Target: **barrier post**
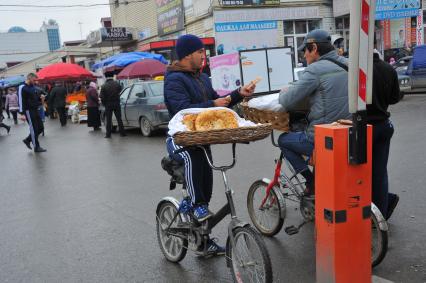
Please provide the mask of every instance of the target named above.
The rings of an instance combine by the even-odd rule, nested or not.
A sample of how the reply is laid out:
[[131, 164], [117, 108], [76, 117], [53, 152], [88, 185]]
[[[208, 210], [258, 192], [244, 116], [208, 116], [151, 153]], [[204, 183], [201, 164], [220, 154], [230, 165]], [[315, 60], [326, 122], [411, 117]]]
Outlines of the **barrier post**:
[[317, 283], [358, 283], [371, 282], [371, 222], [370, 218], [371, 208], [371, 168], [372, 130], [371, 126], [367, 126], [367, 159], [365, 163], [355, 166], [348, 163], [349, 126], [320, 125], [315, 127], [315, 167], [316, 197], [315, 201], [316, 243], [316, 275]]
[[375, 0], [351, 0], [350, 15], [350, 37], [348, 86], [349, 112], [353, 114], [352, 121], [352, 126], [334, 125], [320, 125], [315, 127], [315, 173], [316, 201], [315, 205], [316, 239], [316, 283], [362, 283], [371, 282], [371, 215], [372, 130], [371, 126], [367, 126], [366, 104], [372, 102], [373, 43], [374, 35]]

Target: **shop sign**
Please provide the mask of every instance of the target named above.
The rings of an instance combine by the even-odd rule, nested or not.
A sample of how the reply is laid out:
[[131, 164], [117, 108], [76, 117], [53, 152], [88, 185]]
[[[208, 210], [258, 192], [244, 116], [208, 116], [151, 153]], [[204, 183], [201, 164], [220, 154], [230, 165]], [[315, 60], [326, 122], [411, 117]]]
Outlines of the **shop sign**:
[[417, 45], [421, 45], [424, 44], [424, 36], [423, 19], [423, 12], [424, 11], [420, 10], [419, 11], [417, 18], [416, 34], [418, 35], [416, 37], [417, 41]]
[[239, 61], [239, 52], [232, 53], [216, 56], [210, 58], [210, 66], [212, 82], [212, 86], [221, 97], [231, 92], [241, 86], [240, 62]]
[[310, 6], [306, 7], [290, 7], [268, 8], [232, 9], [214, 10], [214, 19], [215, 23], [240, 22], [258, 21], [271, 20], [283, 20], [312, 19], [321, 18], [319, 6]]
[[384, 20], [383, 22], [382, 20], [383, 32], [383, 49], [386, 50], [390, 49], [391, 47], [391, 33], [390, 20]]
[[113, 27], [109, 28], [101, 28], [101, 35], [102, 41], [128, 41], [133, 39], [132, 35], [133, 34], [124, 27]]
[[155, 0], [157, 7], [157, 23], [158, 35], [161, 36], [179, 31], [184, 29], [184, 8], [182, 0]]
[[376, 20], [391, 19], [406, 18], [416, 16], [418, 16], [418, 12], [420, 7], [420, 0], [376, 0]]
[[242, 50], [251, 49], [273, 47], [277, 46], [278, 30], [277, 21], [255, 21], [253, 22], [237, 22], [215, 23], [216, 50], [218, 55]]
[[280, 0], [222, 0], [221, 3], [222, 6], [247, 6], [251, 5], [255, 6], [266, 5], [278, 5], [280, 4]]

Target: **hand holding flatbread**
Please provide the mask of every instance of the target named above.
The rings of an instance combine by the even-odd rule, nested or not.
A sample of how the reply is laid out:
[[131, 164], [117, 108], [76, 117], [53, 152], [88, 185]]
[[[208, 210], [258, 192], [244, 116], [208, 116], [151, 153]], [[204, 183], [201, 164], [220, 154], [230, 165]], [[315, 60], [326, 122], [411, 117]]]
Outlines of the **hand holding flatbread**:
[[262, 80], [262, 78], [260, 77], [255, 78], [257, 79], [252, 80], [249, 84], [242, 87], [241, 86], [240, 93], [241, 95], [245, 97], [250, 96], [253, 94], [256, 87], [256, 84]]

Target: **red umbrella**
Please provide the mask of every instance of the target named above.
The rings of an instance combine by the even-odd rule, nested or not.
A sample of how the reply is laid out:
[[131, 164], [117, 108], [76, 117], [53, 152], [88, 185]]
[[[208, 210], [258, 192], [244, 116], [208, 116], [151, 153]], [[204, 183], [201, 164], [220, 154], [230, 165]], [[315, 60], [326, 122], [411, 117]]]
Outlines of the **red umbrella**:
[[150, 77], [150, 78], [161, 75], [164, 75], [167, 66], [157, 60], [151, 59], [144, 59], [144, 60], [133, 63], [124, 68], [117, 76], [118, 79], [128, 79], [146, 77]]
[[45, 67], [37, 73], [38, 79], [40, 81], [68, 80], [94, 79], [95, 78], [91, 72], [80, 66], [76, 64], [64, 63], [56, 63]]

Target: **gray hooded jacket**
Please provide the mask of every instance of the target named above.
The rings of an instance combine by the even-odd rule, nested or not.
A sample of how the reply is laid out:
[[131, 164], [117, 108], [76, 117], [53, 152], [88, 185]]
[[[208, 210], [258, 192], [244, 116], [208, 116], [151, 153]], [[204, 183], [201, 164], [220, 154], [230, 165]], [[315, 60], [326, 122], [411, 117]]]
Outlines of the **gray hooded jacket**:
[[348, 63], [346, 58], [337, 55], [335, 50], [321, 56], [319, 60], [309, 65], [304, 71], [297, 82], [290, 86], [287, 92], [282, 91], [279, 97], [279, 101], [286, 111], [292, 111], [297, 110], [298, 106], [302, 102], [307, 100], [309, 107], [309, 113], [308, 118], [309, 124], [306, 130], [309, 141], [314, 142], [314, 125], [331, 123], [339, 119], [347, 119], [351, 117], [348, 108], [348, 72], [341, 67], [334, 63], [323, 59], [328, 58], [336, 60], [347, 65]]

